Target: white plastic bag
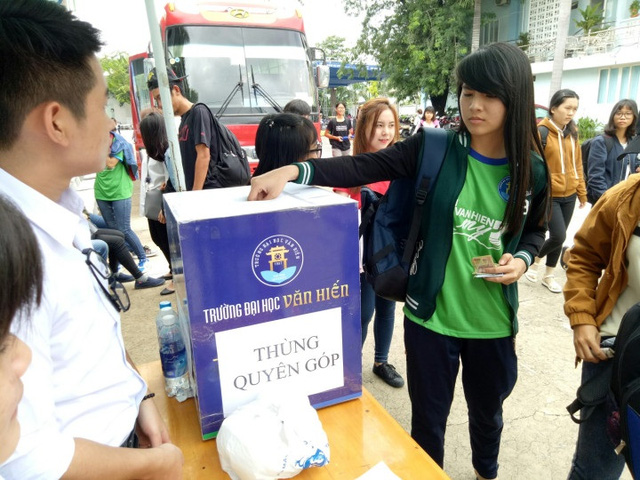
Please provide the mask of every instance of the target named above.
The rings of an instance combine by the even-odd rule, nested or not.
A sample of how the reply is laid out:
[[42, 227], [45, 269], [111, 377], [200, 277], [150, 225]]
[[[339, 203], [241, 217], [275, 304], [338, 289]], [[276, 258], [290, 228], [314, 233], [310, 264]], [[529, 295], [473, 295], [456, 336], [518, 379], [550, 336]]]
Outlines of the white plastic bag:
[[328, 463], [330, 455], [327, 436], [323, 429], [316, 412], [310, 404], [307, 396], [289, 391], [262, 393], [256, 400], [237, 409], [224, 420], [219, 431], [216, 442], [222, 469], [234, 480], [271, 480], [294, 477], [304, 469], [314, 466], [322, 466]]

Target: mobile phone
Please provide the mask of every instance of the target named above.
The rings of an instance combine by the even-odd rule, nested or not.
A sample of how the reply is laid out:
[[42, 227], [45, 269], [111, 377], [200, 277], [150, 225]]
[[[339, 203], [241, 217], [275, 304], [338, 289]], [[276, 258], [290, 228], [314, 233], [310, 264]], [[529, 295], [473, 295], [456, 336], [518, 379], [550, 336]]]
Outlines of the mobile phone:
[[493, 278], [500, 277], [504, 276], [504, 273], [475, 273], [473, 274], [474, 278]]

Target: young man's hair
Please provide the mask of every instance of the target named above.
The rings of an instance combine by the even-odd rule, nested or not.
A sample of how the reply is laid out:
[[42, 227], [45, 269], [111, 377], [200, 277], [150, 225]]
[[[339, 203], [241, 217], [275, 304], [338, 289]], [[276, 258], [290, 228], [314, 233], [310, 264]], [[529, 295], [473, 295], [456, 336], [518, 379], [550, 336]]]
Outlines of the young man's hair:
[[[504, 127], [504, 144], [508, 160], [511, 183], [509, 198], [503, 219], [506, 232], [510, 235], [514, 235], [521, 229], [524, 216], [527, 191], [533, 188], [531, 153], [534, 149], [541, 154], [543, 150], [537, 127], [535, 115], [533, 78], [530, 63], [523, 51], [514, 45], [503, 43], [494, 43], [482, 48], [461, 60], [456, 69], [458, 99], [460, 99], [463, 85], [478, 92], [495, 96], [504, 104], [506, 111]], [[469, 132], [461, 117], [460, 132]], [[540, 210], [546, 212], [549, 203], [547, 197], [546, 206]], [[545, 219], [534, 219], [541, 222]]]
[[283, 113], [291, 113], [307, 117], [311, 115], [311, 108], [308, 103], [303, 100], [299, 99], [293, 99], [287, 103], [283, 109]]
[[313, 124], [308, 118], [290, 113], [280, 113], [265, 116], [261, 121], [257, 129], [255, 145], [256, 153], [259, 159], [259, 163], [253, 176], [260, 175], [274, 169], [307, 159], [311, 148], [317, 144], [317, 132]]
[[159, 113], [152, 112], [140, 121], [140, 131], [143, 143], [149, 157], [155, 160], [162, 162], [164, 161], [164, 156], [169, 144], [163, 117]]
[[7, 150], [14, 144], [28, 114], [43, 102], [56, 101], [68, 108], [78, 120], [84, 118], [86, 97], [95, 84], [95, 75], [89, 60], [99, 51], [102, 44], [97, 30], [88, 23], [80, 21], [64, 8], [51, 1], [43, 0], [12, 0], [0, 2], [0, 100], [0, 150]]
[[358, 122], [358, 127], [356, 130], [353, 145], [353, 155], [369, 152], [371, 138], [375, 133], [377, 122], [381, 114], [386, 110], [391, 110], [394, 118], [395, 126], [395, 131], [392, 140], [389, 145], [390, 146], [398, 140], [399, 132], [399, 121], [397, 112], [393, 104], [386, 98], [381, 97], [369, 100], [359, 107]]
[[636, 134], [636, 126], [638, 118], [638, 109], [636, 101], [631, 99], [622, 99], [615, 104], [611, 111], [608, 123], [607, 124], [604, 129], [604, 134], [611, 136], [616, 136], [615, 118], [615, 114], [625, 107], [629, 108], [633, 114], [632, 123], [626, 128], [625, 135], [628, 141]]
[[[566, 99], [575, 98], [573, 99], [579, 100], [579, 96], [575, 91], [568, 89], [562, 89], [555, 92], [551, 98], [549, 104], [549, 108], [547, 116], [552, 119], [553, 115], [552, 110], [560, 106], [564, 103]], [[566, 126], [574, 139], [578, 140], [578, 130], [575, 121], [572, 119]]]
[[3, 292], [0, 296], [0, 343], [5, 339], [15, 315], [22, 312], [28, 314], [33, 306], [40, 303], [42, 293], [43, 271], [40, 249], [34, 234], [28, 221], [22, 213], [9, 199], [0, 195], [0, 253], [0, 288]]

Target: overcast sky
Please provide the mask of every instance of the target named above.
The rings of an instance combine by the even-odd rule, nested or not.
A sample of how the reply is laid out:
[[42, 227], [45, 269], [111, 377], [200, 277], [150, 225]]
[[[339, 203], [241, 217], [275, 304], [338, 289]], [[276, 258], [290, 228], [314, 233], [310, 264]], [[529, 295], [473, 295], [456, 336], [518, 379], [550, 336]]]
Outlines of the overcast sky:
[[[103, 55], [121, 51], [130, 54], [146, 51], [149, 40], [149, 33], [144, 0], [67, 0], [72, 7], [75, 3], [75, 14], [80, 18], [91, 23], [102, 32], [102, 38], [106, 45], [103, 50]], [[361, 19], [347, 16], [342, 7], [342, 0], [305, 0], [305, 5], [301, 6], [296, 2], [290, 2], [302, 11], [309, 45], [313, 46], [330, 35], [337, 35], [347, 38], [347, 46], [353, 46], [360, 33]], [[154, 0], [158, 17], [161, 17], [166, 0]]]

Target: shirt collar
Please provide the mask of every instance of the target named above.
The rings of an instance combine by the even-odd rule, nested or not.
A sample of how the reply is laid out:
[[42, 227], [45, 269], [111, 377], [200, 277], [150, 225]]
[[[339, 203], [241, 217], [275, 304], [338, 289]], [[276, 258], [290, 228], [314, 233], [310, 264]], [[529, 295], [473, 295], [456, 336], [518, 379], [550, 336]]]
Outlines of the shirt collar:
[[32, 224], [63, 245], [68, 247], [72, 245], [77, 234], [79, 224], [83, 223], [81, 215], [83, 207], [83, 201], [77, 193], [68, 188], [62, 194], [59, 202], [55, 202], [22, 182], [0, 168], [0, 185], [2, 185], [2, 193], [14, 202], [28, 218]]

